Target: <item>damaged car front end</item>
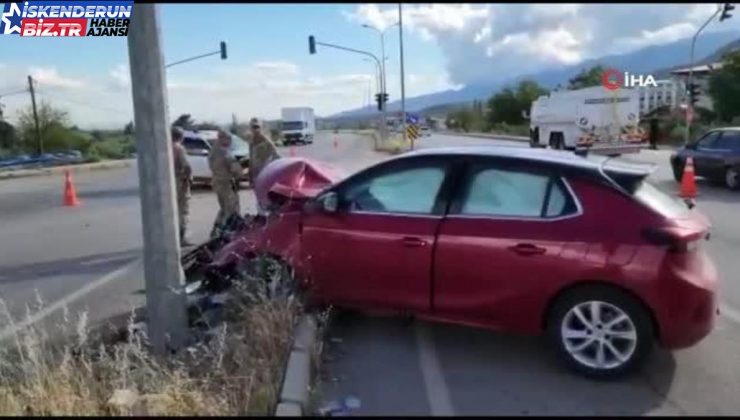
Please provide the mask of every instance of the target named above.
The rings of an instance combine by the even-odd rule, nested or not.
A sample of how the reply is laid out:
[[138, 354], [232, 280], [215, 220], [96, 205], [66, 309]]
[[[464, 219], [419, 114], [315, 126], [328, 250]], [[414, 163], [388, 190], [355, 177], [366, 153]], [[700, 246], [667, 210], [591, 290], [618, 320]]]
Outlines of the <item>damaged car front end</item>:
[[250, 282], [271, 296], [282, 294], [303, 288], [310, 277], [300, 240], [302, 214], [306, 202], [341, 179], [343, 174], [330, 166], [302, 158], [281, 158], [266, 166], [255, 181], [254, 190], [261, 211], [257, 214], [235, 215], [229, 219], [223, 233], [183, 255], [182, 263], [186, 279], [186, 291], [191, 301], [225, 291], [236, 282]]

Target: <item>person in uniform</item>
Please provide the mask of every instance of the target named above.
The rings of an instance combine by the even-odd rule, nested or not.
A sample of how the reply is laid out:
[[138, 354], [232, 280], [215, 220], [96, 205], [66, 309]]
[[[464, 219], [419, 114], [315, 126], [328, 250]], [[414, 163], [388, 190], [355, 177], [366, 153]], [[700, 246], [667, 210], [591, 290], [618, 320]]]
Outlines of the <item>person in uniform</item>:
[[187, 159], [187, 152], [182, 144], [183, 136], [182, 131], [177, 127], [172, 127], [171, 132], [171, 136], [173, 143], [173, 152], [174, 168], [176, 192], [178, 211], [180, 245], [184, 247], [192, 245], [186, 238], [189, 215], [189, 203], [191, 195], [192, 173], [192, 169]]
[[212, 172], [212, 189], [216, 193], [219, 206], [219, 210], [214, 223], [213, 229], [211, 233], [211, 237], [215, 237], [219, 235], [225, 223], [231, 215], [240, 213], [240, 208], [238, 192], [239, 182], [243, 169], [239, 161], [234, 158], [230, 151], [231, 143], [231, 136], [226, 132], [219, 130], [217, 139], [210, 151], [208, 158], [209, 166]]
[[254, 182], [261, 171], [268, 164], [274, 160], [280, 158], [277, 148], [267, 136], [263, 134], [259, 120], [253, 117], [250, 121], [250, 134], [246, 137], [249, 144], [250, 159], [249, 168], [249, 176], [250, 184], [254, 187]]

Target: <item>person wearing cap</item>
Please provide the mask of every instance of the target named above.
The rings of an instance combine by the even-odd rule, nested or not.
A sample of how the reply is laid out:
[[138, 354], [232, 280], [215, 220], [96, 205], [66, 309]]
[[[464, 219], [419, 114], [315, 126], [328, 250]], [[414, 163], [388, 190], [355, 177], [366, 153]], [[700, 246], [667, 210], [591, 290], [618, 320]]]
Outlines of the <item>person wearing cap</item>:
[[256, 118], [252, 118], [249, 124], [250, 132], [246, 139], [249, 144], [249, 176], [250, 184], [254, 187], [254, 182], [259, 174], [266, 165], [280, 157], [277, 149], [270, 139], [262, 132], [262, 127], [260, 121]]
[[238, 193], [239, 181], [243, 171], [242, 164], [230, 153], [231, 141], [231, 135], [219, 129], [217, 139], [210, 151], [208, 158], [209, 166], [212, 172], [212, 189], [216, 194], [219, 206], [219, 210], [215, 219], [211, 237], [215, 237], [219, 235], [227, 221], [234, 214], [240, 214], [240, 206]]
[[186, 237], [189, 218], [189, 203], [191, 195], [192, 173], [192, 169], [187, 159], [187, 152], [182, 144], [183, 136], [182, 131], [177, 127], [171, 127], [171, 135], [173, 151], [174, 168], [176, 192], [178, 211], [180, 245], [183, 247], [193, 245], [187, 241]]

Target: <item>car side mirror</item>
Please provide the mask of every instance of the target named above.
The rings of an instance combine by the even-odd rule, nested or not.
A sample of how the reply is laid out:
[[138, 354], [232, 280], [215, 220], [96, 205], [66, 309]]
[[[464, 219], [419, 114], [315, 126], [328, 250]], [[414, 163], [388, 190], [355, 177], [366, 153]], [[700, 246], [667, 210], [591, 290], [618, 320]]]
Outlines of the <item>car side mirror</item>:
[[338, 194], [333, 191], [328, 193], [321, 197], [320, 201], [322, 210], [327, 213], [337, 213], [339, 205], [339, 201]]
[[697, 148], [698, 143], [694, 142], [695, 143], [690, 143], [686, 145], [686, 149], [694, 150], [698, 149]]

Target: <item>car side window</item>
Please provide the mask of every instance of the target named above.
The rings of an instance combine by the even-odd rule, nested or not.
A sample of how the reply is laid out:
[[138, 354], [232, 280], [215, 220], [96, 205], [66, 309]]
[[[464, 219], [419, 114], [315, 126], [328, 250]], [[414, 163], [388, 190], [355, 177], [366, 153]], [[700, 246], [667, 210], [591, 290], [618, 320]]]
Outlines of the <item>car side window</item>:
[[575, 206], [570, 195], [562, 184], [549, 175], [514, 170], [485, 167], [473, 171], [473, 175], [470, 179], [459, 213], [465, 215], [538, 218], [549, 218], [562, 216], [575, 212]]
[[721, 133], [717, 131], [707, 134], [699, 140], [697, 142], [697, 147], [704, 149], [711, 149], [716, 148], [718, 139], [719, 139]]
[[446, 165], [440, 164], [431, 164], [404, 168], [370, 177], [348, 188], [343, 197], [349, 203], [349, 212], [397, 213], [420, 214], [432, 214], [439, 193], [446, 174]]
[[184, 147], [187, 151], [208, 151], [209, 147], [205, 141], [199, 139], [189, 138], [184, 138], [182, 143]]
[[740, 131], [724, 131], [717, 144], [716, 148], [725, 150], [729, 150], [733, 151], [740, 152]]

